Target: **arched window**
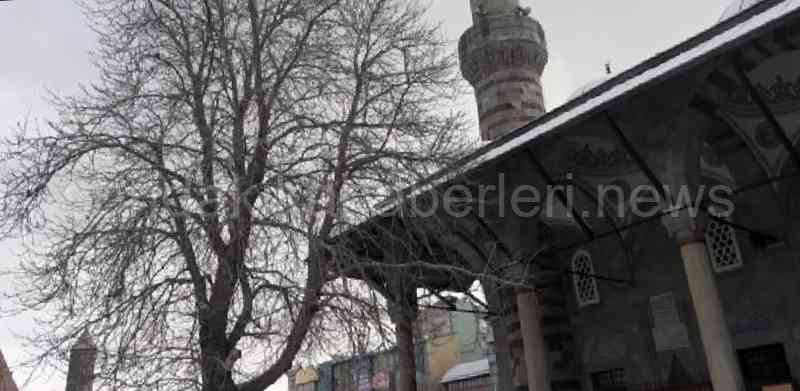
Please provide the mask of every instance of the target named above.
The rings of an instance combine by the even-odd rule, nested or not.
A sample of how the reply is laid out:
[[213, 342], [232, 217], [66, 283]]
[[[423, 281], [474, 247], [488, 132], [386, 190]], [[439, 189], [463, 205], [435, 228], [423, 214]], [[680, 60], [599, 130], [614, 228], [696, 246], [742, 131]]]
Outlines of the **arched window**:
[[[740, 249], [736, 237], [735, 229], [729, 225], [710, 218], [705, 232], [706, 246], [714, 271], [720, 273], [737, 269], [743, 266], [743, 262]], [[710, 210], [708, 214], [720, 217]]]
[[579, 250], [573, 255], [571, 265], [572, 267], [576, 298], [579, 306], [584, 307], [589, 305], [598, 304], [600, 300], [599, 292], [596, 279], [593, 275], [595, 274], [591, 256], [586, 250]]

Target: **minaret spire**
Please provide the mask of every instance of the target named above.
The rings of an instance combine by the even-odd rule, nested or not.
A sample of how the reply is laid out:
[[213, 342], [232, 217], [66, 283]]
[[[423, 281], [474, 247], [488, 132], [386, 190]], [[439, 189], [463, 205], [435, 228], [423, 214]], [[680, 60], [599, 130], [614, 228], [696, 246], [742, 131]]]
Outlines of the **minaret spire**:
[[459, 44], [459, 54], [462, 74], [474, 87], [479, 112], [481, 135], [484, 140], [494, 140], [542, 116], [545, 111], [540, 79], [548, 58], [544, 32], [539, 22], [530, 17], [530, 8], [521, 8], [519, 0], [470, 0], [474, 25], [462, 35]]

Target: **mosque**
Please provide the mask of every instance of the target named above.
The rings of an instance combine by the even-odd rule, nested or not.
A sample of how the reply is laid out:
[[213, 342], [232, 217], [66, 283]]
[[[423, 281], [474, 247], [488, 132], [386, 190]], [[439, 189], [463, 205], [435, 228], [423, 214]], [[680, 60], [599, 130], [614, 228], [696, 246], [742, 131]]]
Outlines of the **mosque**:
[[[415, 391], [412, 325], [418, 303], [417, 291], [464, 292], [477, 281], [484, 286], [486, 311], [494, 337], [492, 369], [498, 391], [608, 390], [795, 390], [800, 371], [800, 150], [800, 0], [736, 0], [713, 27], [635, 66], [580, 89], [569, 102], [548, 113], [545, 109], [540, 78], [549, 60], [545, 32], [530, 9], [521, 7], [518, 0], [469, 0], [474, 22], [458, 42], [462, 74], [474, 88], [484, 146], [449, 168], [401, 192], [400, 196], [381, 205], [381, 214], [345, 234], [345, 246], [366, 263], [352, 276], [367, 279], [390, 300], [399, 353], [397, 391]], [[410, 264], [416, 269], [406, 277], [396, 271]], [[456, 207], [446, 202], [457, 196]], [[394, 264], [390, 269], [371, 265]]]
[[[417, 391], [414, 332], [420, 289], [438, 294], [467, 291], [477, 281], [484, 287], [484, 308], [493, 333], [493, 354], [489, 364], [496, 391], [618, 390], [781, 391], [797, 389], [800, 363], [800, 150], [800, 0], [735, 0], [716, 25], [638, 65], [579, 90], [569, 102], [548, 113], [545, 109], [540, 79], [549, 59], [544, 29], [517, 0], [469, 0], [474, 22], [458, 43], [462, 73], [475, 89], [482, 138], [488, 143], [453, 166], [409, 188], [381, 206], [380, 214], [339, 237], [350, 258], [364, 261], [350, 266], [352, 277], [365, 279], [388, 299], [397, 337], [396, 391]], [[91, 391], [96, 349], [87, 334], [73, 347], [66, 391]], [[0, 390], [17, 391], [0, 355]], [[418, 214], [417, 207], [455, 196], [462, 201]], [[407, 264], [414, 266], [410, 273], [399, 273]]]

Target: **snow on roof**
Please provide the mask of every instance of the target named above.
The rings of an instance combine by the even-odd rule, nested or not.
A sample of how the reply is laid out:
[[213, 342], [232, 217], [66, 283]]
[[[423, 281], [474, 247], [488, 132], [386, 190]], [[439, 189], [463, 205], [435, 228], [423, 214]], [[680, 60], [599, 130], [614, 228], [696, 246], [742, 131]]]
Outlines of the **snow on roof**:
[[734, 0], [726, 9], [720, 19], [720, 21], [724, 21], [759, 3], [764, 0]]
[[587, 83], [576, 90], [571, 94], [567, 100], [572, 100], [577, 98], [585, 94], [613, 78], [614, 74], [610, 75], [605, 75], [602, 77], [593, 80]]
[[448, 370], [441, 380], [442, 384], [450, 383], [462, 380], [465, 380], [477, 377], [484, 376], [489, 374], [489, 362], [487, 358], [475, 361], [469, 362], [457, 365]]
[[766, 25], [779, 20], [800, 9], [800, 0], [785, 0], [777, 2], [767, 9], [736, 22], [722, 23], [679, 45], [644, 62], [604, 83], [602, 88], [597, 87], [589, 93], [575, 99], [553, 112], [497, 141], [485, 146], [452, 167], [444, 170], [410, 188], [405, 190], [401, 197], [394, 197], [378, 206], [381, 213], [388, 213], [395, 209], [401, 200], [416, 197], [467, 172], [477, 168], [520, 148], [539, 137], [596, 111], [614, 100], [661, 80], [685, 67], [693, 64], [714, 53], [724, 49], [735, 41], [755, 32]]

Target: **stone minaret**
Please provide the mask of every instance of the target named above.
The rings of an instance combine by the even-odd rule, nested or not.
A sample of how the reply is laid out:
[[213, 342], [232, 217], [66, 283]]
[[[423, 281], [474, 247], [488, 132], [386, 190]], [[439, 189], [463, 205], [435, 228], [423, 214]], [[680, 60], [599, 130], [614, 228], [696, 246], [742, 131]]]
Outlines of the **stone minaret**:
[[97, 348], [87, 330], [79, 338], [75, 345], [71, 349], [69, 361], [69, 365], [67, 377], [66, 391], [92, 391], [93, 387], [95, 364], [97, 353]]
[[19, 391], [13, 379], [11, 370], [8, 367], [4, 357], [1, 350], [0, 353], [0, 391]]
[[459, 44], [459, 52], [462, 75], [474, 86], [478, 109], [482, 139], [487, 141], [496, 139], [542, 116], [545, 111], [540, 79], [548, 58], [544, 32], [540, 24], [529, 16], [530, 9], [520, 7], [518, 0], [470, 0], [474, 25], [462, 35]]

